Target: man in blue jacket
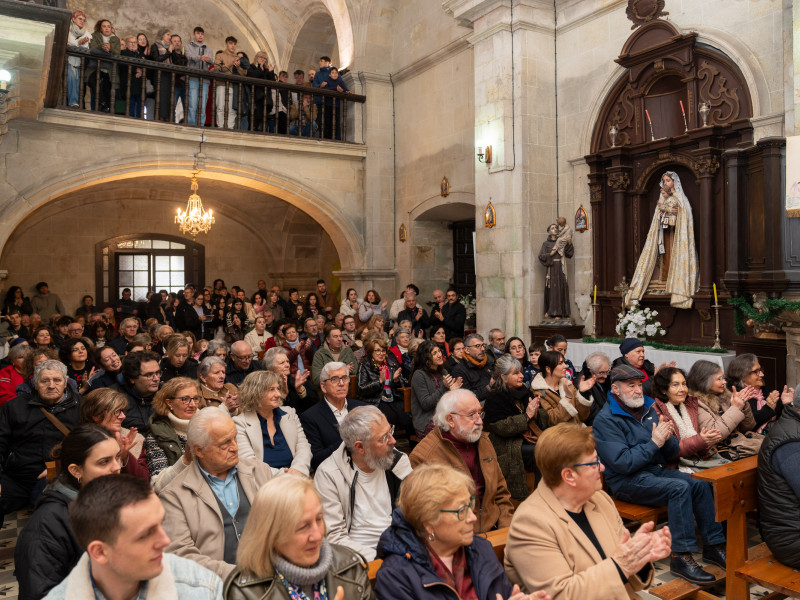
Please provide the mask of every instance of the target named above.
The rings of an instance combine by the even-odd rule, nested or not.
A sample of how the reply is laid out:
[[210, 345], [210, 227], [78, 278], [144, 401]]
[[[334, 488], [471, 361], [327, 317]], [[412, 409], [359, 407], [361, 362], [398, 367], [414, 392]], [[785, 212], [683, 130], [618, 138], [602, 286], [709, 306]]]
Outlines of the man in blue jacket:
[[608, 395], [609, 400], [594, 420], [593, 431], [596, 441], [598, 455], [606, 469], [605, 479], [613, 496], [623, 501], [654, 506], [668, 505], [669, 526], [672, 533], [672, 555], [669, 568], [674, 574], [695, 584], [706, 585], [714, 582], [714, 576], [700, 567], [691, 554], [698, 550], [694, 524], [695, 518], [704, 544], [702, 560], [725, 568], [725, 539], [722, 526], [714, 520], [713, 494], [710, 484], [693, 479], [688, 474], [666, 467], [667, 463], [676, 460], [679, 454], [679, 441], [673, 434], [672, 425], [667, 419], [660, 419], [653, 406], [654, 400], [642, 393], [642, 372], [624, 363], [611, 370], [611, 390]]

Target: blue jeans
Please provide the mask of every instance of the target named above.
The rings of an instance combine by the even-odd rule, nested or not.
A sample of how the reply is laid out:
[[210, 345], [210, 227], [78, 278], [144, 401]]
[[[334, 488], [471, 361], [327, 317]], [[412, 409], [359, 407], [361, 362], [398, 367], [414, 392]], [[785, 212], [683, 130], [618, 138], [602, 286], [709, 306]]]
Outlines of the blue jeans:
[[67, 106], [74, 106], [79, 105], [79, 73], [80, 67], [78, 66], [68, 65], [67, 80]]
[[725, 538], [721, 524], [715, 521], [713, 491], [710, 483], [697, 480], [683, 472], [658, 466], [651, 466], [623, 480], [614, 482], [613, 495], [620, 500], [628, 502], [653, 506], [667, 506], [670, 531], [672, 535], [672, 551], [677, 554], [697, 551], [695, 519], [704, 544], [716, 545], [725, 543]]
[[[198, 101], [198, 95], [200, 87], [198, 79], [190, 78], [189, 81], [187, 105], [188, 110], [186, 110], [187, 118], [188, 125], [197, 125]], [[209, 85], [209, 80], [203, 80], [202, 91], [200, 102], [201, 126], [205, 121], [206, 105], [208, 97]]]
[[[302, 136], [309, 137], [313, 126], [313, 134], [316, 138], [318, 127], [316, 122], [305, 122], [302, 127]], [[298, 134], [298, 123], [294, 123], [290, 125], [289, 130], [290, 135], [297, 136]]]

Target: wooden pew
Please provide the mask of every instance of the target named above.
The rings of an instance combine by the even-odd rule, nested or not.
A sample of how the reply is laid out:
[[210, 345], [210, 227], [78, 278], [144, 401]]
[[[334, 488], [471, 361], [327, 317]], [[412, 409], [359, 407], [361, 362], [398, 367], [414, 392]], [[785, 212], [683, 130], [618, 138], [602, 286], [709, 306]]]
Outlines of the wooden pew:
[[348, 398], [358, 398], [357, 394], [356, 375], [351, 373], [348, 391]]
[[657, 524], [660, 518], [665, 518], [668, 512], [667, 506], [657, 507], [640, 505], [624, 502], [620, 500], [614, 499], [615, 507], [622, 518], [644, 524], [648, 522], [653, 522]]
[[[503, 564], [504, 558], [504, 553], [508, 532], [508, 528], [504, 528], [495, 530], [482, 535], [491, 542], [496, 555], [501, 564]], [[382, 559], [377, 559], [370, 562], [368, 568], [370, 582], [374, 585], [377, 572], [382, 563]]]

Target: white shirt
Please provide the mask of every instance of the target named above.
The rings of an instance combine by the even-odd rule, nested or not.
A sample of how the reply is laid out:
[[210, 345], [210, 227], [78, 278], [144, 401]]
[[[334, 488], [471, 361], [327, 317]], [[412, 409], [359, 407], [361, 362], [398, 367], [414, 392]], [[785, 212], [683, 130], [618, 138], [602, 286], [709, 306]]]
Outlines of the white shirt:
[[349, 537], [354, 541], [372, 550], [370, 554], [365, 554], [365, 559], [369, 561], [376, 559], [376, 550], [380, 535], [391, 525], [391, 514], [392, 510], [391, 499], [386, 478], [386, 472], [381, 469], [377, 469], [371, 473], [366, 473], [358, 468], [354, 467], [358, 475], [356, 483], [355, 506]]
[[347, 402], [345, 401], [342, 411], [338, 409], [325, 398], [325, 401], [333, 413], [336, 419], [338, 424], [341, 424], [344, 418], [348, 413]]

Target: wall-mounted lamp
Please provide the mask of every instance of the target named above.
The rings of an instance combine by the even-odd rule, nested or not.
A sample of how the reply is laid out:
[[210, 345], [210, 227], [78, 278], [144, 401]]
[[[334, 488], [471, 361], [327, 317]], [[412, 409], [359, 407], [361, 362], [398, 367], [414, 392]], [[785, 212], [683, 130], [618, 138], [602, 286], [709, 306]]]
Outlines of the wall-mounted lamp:
[[485, 147], [478, 147], [477, 152], [477, 157], [480, 162], [488, 164], [492, 163], [492, 149], [491, 145]]
[[4, 97], [8, 92], [8, 85], [11, 80], [11, 73], [4, 69], [0, 69], [0, 92]]

